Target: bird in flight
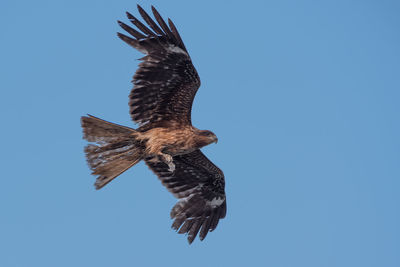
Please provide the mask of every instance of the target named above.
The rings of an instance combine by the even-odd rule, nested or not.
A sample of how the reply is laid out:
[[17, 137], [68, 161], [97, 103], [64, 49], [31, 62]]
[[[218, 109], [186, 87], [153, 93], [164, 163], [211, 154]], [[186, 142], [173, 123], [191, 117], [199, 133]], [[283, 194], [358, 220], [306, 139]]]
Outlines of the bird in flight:
[[200, 130], [193, 126], [191, 120], [191, 109], [194, 97], [200, 85], [200, 79], [187, 50], [173, 22], [168, 18], [168, 25], [152, 5], [152, 10], [156, 23], [138, 4], [138, 10], [147, 26], [127, 11], [128, 20], [136, 27], [135, 29], [120, 21], [117, 22], [130, 36], [118, 33], [119, 38], [145, 55], [133, 77], [133, 88], [129, 96], [130, 114], [134, 122], [138, 123], [139, 127], [135, 129], [115, 124], [90, 115], [81, 117], [84, 139], [91, 143], [85, 147], [86, 158], [93, 175], [97, 176], [95, 184], [96, 189], [100, 189], [131, 167], [143, 160], [158, 177], [162, 183], [179, 201], [172, 209], [170, 215], [173, 220], [172, 228], [182, 234], [187, 234], [190, 245], [198, 234], [201, 241], [208, 233], [216, 228], [220, 219], [224, 218], [226, 214], [225, 182], [223, 172], [201, 152], [200, 148], [218, 141], [216, 135], [208, 130]]

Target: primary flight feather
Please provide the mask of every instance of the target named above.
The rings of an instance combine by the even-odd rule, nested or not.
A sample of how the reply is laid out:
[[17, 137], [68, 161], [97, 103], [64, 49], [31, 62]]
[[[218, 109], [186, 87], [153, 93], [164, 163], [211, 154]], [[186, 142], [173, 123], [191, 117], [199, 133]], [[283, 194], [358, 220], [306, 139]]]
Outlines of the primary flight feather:
[[168, 18], [168, 25], [153, 6], [152, 10], [156, 23], [138, 4], [138, 10], [148, 27], [128, 12], [127, 17], [136, 28], [135, 29], [120, 21], [118, 23], [130, 36], [118, 32], [119, 38], [145, 55], [133, 78], [134, 86], [129, 96], [130, 115], [135, 122], [139, 124], [139, 128], [135, 129], [111, 123], [90, 115], [80, 118], [85, 140], [94, 143], [85, 147], [86, 157], [93, 174], [97, 176], [95, 184], [96, 189], [100, 189], [119, 175], [143, 159], [149, 167], [159, 178], [164, 186], [179, 200], [171, 211], [171, 217], [174, 221], [172, 227], [180, 233], [187, 233], [189, 243], [193, 242], [198, 233], [202, 241], [210, 231], [215, 229], [220, 219], [226, 216], [226, 199], [224, 189], [225, 185], [223, 172], [216, 166], [200, 151], [202, 147], [217, 141], [215, 134], [210, 131], [196, 129], [191, 122], [191, 109], [194, 97], [200, 85], [200, 79], [183, 42], [173, 22]]

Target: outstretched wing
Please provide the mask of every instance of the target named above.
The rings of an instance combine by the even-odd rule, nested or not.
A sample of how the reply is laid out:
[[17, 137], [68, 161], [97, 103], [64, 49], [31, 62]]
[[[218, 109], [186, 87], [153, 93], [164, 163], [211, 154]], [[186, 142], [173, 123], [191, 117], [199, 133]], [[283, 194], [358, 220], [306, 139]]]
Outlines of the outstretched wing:
[[145, 54], [133, 78], [134, 87], [130, 94], [130, 113], [133, 120], [141, 125], [153, 124], [162, 124], [170, 121], [174, 121], [183, 124], [191, 124], [191, 108], [194, 97], [200, 85], [200, 79], [187, 51], [177, 30], [172, 21], [168, 19], [168, 26], [153, 6], [152, 9], [154, 16], [159, 25], [138, 5], [139, 12], [149, 27], [147, 27], [132, 15], [127, 13], [128, 19], [136, 26], [136, 30], [119, 21], [118, 22], [121, 27], [133, 37], [132, 38], [120, 33], [117, 35], [125, 42], [136, 49]]
[[188, 233], [188, 240], [191, 244], [200, 230], [200, 240], [204, 239], [209, 231], [213, 231], [217, 226], [219, 220], [225, 217], [226, 213], [226, 199], [224, 189], [225, 185], [223, 172], [210, 161], [199, 149], [191, 153], [173, 157], [173, 162], [175, 165], [175, 171], [171, 173], [166, 164], [154, 157], [146, 159], [146, 163], [154, 173], [158, 176], [162, 183], [176, 197], [180, 199], [171, 211], [171, 218], [175, 220], [172, 225], [172, 229], [179, 230], [178, 233]]

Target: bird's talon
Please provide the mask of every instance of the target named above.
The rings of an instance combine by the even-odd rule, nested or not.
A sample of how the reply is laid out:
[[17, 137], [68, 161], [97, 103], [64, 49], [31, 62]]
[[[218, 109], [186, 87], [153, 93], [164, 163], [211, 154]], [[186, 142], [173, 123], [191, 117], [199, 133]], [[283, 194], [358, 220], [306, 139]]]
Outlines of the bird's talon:
[[168, 164], [169, 170], [170, 172], [174, 172], [175, 168], [175, 164], [173, 164], [172, 162]]

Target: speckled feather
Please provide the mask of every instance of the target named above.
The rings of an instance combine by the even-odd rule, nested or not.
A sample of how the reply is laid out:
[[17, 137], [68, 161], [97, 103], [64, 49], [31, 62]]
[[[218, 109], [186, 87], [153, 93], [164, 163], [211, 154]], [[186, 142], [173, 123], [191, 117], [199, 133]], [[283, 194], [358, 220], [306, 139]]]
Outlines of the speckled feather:
[[150, 169], [158, 176], [164, 186], [176, 197], [180, 199], [171, 211], [171, 217], [174, 221], [171, 227], [181, 233], [187, 233], [189, 243], [192, 243], [200, 230], [200, 240], [204, 239], [209, 231], [213, 231], [216, 227], [219, 220], [225, 217], [226, 213], [226, 199], [224, 190], [225, 184], [223, 172], [216, 166], [199, 150], [195, 150], [194, 152], [174, 157], [174, 163], [177, 169], [172, 173], [168, 170], [168, 166], [155, 158], [149, 158], [145, 160]]
[[170, 29], [154, 7], [151, 8], [158, 24], [138, 5], [139, 12], [145, 21], [151, 27], [148, 28], [131, 14], [127, 13], [128, 19], [137, 27], [138, 31], [119, 21], [120, 26], [134, 38], [132, 38], [120, 33], [117, 34], [122, 40], [136, 49], [145, 54], [133, 78], [134, 88], [131, 90], [129, 103], [131, 118], [146, 129], [160, 125], [165, 125], [166, 122], [174, 121], [182, 124], [191, 125], [191, 109], [194, 97], [200, 85], [200, 79], [180, 36], [173, 23], [169, 18]]

